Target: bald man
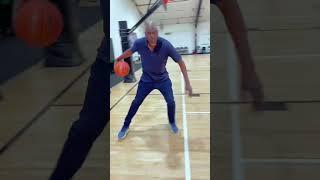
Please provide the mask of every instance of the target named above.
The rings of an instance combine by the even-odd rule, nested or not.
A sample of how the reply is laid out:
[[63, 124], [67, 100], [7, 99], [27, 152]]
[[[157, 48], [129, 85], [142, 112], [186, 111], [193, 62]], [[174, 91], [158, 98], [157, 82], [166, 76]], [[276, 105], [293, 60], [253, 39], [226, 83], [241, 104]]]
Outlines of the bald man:
[[166, 65], [168, 57], [171, 57], [179, 66], [184, 78], [185, 84], [185, 89], [191, 96], [192, 92], [192, 88], [188, 76], [185, 63], [180, 55], [173, 46], [170, 42], [165, 39], [158, 36], [158, 30], [154, 23], [150, 22], [145, 25], [145, 37], [136, 40], [131, 48], [127, 50], [115, 60], [119, 61], [129, 57], [134, 53], [137, 52], [140, 54], [142, 63], [142, 69], [143, 73], [140, 80], [135, 98], [132, 103], [123, 125], [118, 135], [118, 140], [123, 140], [126, 136], [128, 132], [131, 121], [134, 116], [138, 110], [139, 107], [150, 92], [156, 89], [159, 90], [164, 97], [166, 101], [167, 105], [168, 116], [169, 122], [169, 126], [172, 132], [176, 134], [178, 132], [178, 128], [175, 121], [175, 102], [172, 87], [172, 83], [169, 77], [168, 73], [166, 69]]

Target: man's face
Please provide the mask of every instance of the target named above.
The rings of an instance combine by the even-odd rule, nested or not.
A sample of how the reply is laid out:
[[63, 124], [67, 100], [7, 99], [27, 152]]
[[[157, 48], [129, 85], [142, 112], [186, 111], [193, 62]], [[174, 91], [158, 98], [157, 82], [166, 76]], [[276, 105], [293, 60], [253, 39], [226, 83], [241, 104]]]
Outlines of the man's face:
[[145, 35], [148, 41], [149, 45], [154, 46], [156, 46], [158, 37], [158, 30], [154, 28], [147, 28], [145, 32]]

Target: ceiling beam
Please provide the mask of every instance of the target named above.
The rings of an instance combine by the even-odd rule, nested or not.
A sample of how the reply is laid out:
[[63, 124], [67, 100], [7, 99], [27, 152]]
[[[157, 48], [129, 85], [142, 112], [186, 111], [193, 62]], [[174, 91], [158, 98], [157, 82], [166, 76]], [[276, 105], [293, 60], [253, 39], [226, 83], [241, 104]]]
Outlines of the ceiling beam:
[[149, 3], [145, 4], [137, 4], [137, 7], [148, 6], [148, 8], [150, 4], [152, 4], [153, 5], [155, 3], [150, 3], [149, 5]]
[[[170, 4], [175, 3], [188, 1], [190, 0], [170, 0], [169, 2]], [[145, 4], [137, 4], [137, 7], [145, 6], [149, 6], [149, 3]], [[154, 4], [153, 2], [152, 4]]]
[[148, 11], [150, 7], [151, 3], [152, 0], [149, 0], [149, 2], [147, 10]]
[[137, 11], [138, 9], [138, 12], [142, 18], [143, 14], [138, 7], [138, 6], [135, 0], [133, 0], [131, 1], [135, 4]]
[[[161, 20], [166, 20], [177, 19], [181, 19], [194, 18], [196, 16], [191, 16], [187, 17], [182, 17], [172, 18], [160, 19]], [[200, 15], [200, 17], [201, 17], [201, 16]]]
[[[173, 25], [177, 24], [177, 22], [162, 22], [161, 24], [165, 26], [166, 25]], [[194, 23], [193, 19], [192, 21], [187, 21], [178, 23], [179, 24], [193, 24]], [[159, 25], [159, 24], [160, 23], [156, 24]]]

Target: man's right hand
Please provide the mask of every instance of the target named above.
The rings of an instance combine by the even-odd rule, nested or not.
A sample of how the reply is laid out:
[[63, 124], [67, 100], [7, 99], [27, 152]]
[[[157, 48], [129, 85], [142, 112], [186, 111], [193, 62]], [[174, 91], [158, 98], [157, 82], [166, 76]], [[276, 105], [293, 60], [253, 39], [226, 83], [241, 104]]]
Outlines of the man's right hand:
[[251, 73], [245, 72], [243, 74], [242, 72], [241, 83], [241, 95], [244, 100], [246, 100], [248, 96], [249, 95], [253, 101], [254, 104], [252, 105], [256, 105], [262, 103], [264, 100], [264, 95], [263, 88], [256, 73], [254, 72]]
[[119, 59], [117, 58], [113, 60], [113, 62], [114, 68], [116, 64], [121, 61], [125, 61], [123, 59]]

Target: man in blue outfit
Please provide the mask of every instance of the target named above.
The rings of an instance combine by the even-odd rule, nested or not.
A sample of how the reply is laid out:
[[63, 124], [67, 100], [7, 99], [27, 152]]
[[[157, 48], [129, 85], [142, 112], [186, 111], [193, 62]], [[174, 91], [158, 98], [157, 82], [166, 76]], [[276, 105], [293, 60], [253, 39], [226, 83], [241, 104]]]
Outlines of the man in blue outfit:
[[188, 76], [186, 67], [184, 62], [181, 57], [177, 52], [170, 42], [158, 36], [158, 30], [154, 23], [146, 23], [145, 30], [145, 37], [136, 40], [131, 48], [127, 50], [115, 60], [119, 61], [131, 56], [133, 53], [137, 52], [140, 54], [142, 63], [142, 69], [143, 73], [139, 82], [137, 93], [132, 103], [128, 113], [125, 119], [124, 124], [120, 131], [118, 135], [118, 139], [121, 140], [125, 138], [128, 132], [131, 121], [133, 117], [136, 113], [139, 107], [150, 92], [155, 89], [159, 90], [166, 100], [170, 127], [173, 133], [178, 133], [178, 128], [175, 121], [175, 104], [172, 87], [172, 83], [169, 77], [168, 73], [166, 69], [166, 65], [168, 57], [170, 57], [179, 65], [185, 81], [185, 89], [191, 96], [192, 92], [192, 88]]

